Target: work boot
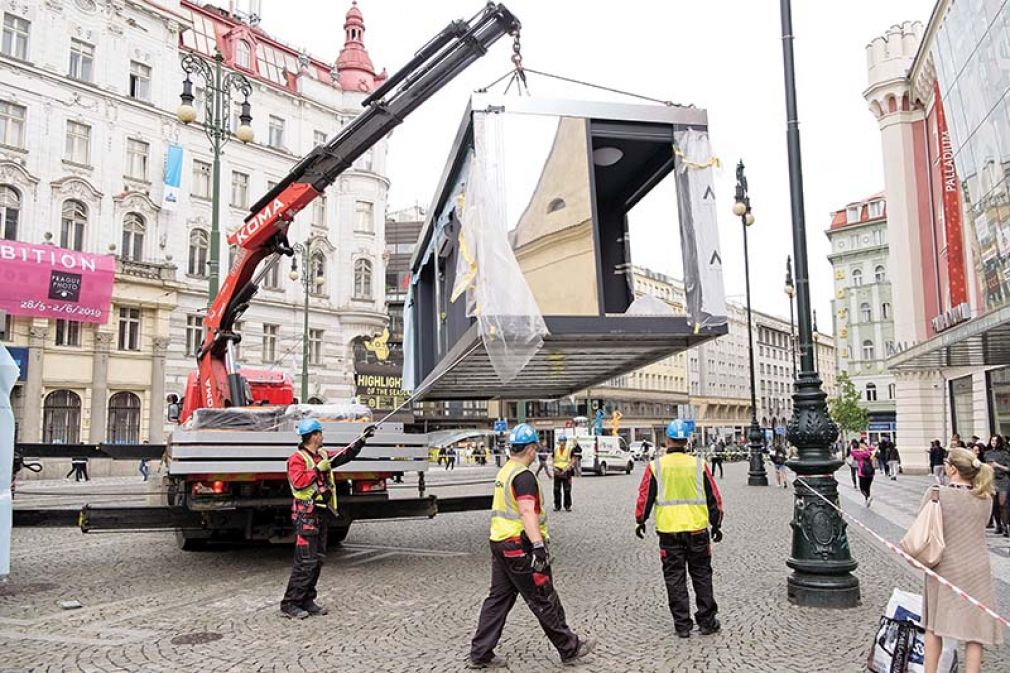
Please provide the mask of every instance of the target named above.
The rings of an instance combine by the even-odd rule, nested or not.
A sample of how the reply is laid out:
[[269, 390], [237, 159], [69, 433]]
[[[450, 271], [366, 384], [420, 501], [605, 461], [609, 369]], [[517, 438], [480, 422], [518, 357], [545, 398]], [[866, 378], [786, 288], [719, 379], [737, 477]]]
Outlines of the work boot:
[[699, 631], [701, 635], [710, 635], [716, 633], [720, 631], [721, 627], [719, 620], [714, 618], [709, 624], [703, 625], [699, 625]]
[[472, 669], [487, 669], [507, 667], [508, 664], [506, 658], [493, 654], [490, 659], [483, 661], [476, 661], [467, 656], [467, 668]]
[[295, 605], [290, 605], [288, 606], [282, 606], [280, 611], [283, 616], [290, 619], [304, 619], [309, 617], [309, 612]]
[[570, 665], [574, 664], [592, 652], [596, 645], [596, 640], [592, 638], [586, 639], [579, 639], [577, 650], [574, 654], [567, 658], [562, 659], [562, 664], [566, 665]]
[[676, 631], [678, 637], [685, 639], [690, 638], [691, 632], [690, 630], [680, 630]]
[[304, 606], [304, 610], [311, 616], [319, 616], [328, 614], [328, 609], [315, 603], [314, 601], [310, 601], [307, 605]]

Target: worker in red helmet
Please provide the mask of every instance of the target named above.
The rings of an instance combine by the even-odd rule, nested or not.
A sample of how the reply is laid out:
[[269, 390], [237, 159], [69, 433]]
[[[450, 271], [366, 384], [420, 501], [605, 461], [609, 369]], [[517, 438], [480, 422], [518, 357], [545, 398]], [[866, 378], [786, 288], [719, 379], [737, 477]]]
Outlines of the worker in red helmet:
[[326, 615], [327, 609], [315, 603], [317, 582], [319, 577], [327, 544], [328, 510], [337, 516], [337, 501], [333, 469], [349, 462], [357, 457], [368, 438], [374, 435], [375, 427], [369, 424], [356, 441], [338, 451], [329, 451], [324, 448], [322, 426], [317, 419], [303, 419], [296, 429], [301, 438], [298, 448], [287, 460], [287, 475], [293, 497], [292, 514], [296, 536], [294, 560], [289, 582], [281, 604], [281, 614], [288, 618], [303, 619], [311, 615]]

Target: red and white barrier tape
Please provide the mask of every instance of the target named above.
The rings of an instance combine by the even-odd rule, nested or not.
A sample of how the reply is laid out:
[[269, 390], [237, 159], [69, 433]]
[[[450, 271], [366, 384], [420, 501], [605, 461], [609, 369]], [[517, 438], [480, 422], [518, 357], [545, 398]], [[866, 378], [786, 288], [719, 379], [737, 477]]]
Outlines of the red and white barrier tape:
[[858, 526], [895, 553], [901, 557], [910, 565], [923, 572], [928, 576], [933, 578], [972, 605], [978, 608], [1004, 626], [1010, 629], [1010, 621], [976, 599], [966, 592], [918, 561], [896, 545], [887, 540], [857, 519], [847, 513], [816, 490], [801, 478], [797, 476], [796, 481], [804, 485], [813, 493], [826, 502], [848, 520]]

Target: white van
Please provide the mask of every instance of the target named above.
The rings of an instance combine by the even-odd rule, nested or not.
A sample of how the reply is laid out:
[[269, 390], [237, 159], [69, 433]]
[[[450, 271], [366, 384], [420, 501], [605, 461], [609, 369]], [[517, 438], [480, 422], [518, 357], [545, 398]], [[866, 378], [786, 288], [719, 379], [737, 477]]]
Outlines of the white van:
[[633, 470], [635, 462], [625, 440], [619, 436], [599, 436], [577, 435], [573, 438], [582, 451], [581, 465], [584, 472], [594, 472], [600, 476], [604, 476], [609, 472], [623, 472], [630, 475]]

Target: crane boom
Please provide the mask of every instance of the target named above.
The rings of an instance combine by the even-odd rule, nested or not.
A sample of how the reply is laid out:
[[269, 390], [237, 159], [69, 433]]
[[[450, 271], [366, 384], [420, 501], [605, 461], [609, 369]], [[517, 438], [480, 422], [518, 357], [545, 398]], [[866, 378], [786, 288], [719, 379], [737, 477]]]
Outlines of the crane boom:
[[326, 188], [360, 156], [384, 137], [413, 111], [484, 54], [491, 45], [506, 34], [518, 34], [520, 23], [504, 5], [490, 2], [469, 21], [455, 20], [417, 52], [414, 57], [363, 102], [365, 109], [326, 144], [317, 146], [301, 159], [284, 179], [253, 205], [242, 226], [228, 236], [228, 243], [237, 247], [236, 258], [204, 319], [205, 337], [197, 354], [196, 391], [188, 386], [182, 417], [184, 421], [197, 408], [218, 408], [249, 405], [248, 387], [235, 362], [234, 345], [242, 338], [232, 330], [236, 320], [246, 309], [258, 290], [254, 277], [258, 266], [267, 257], [294, 254], [286, 234], [294, 216], [322, 194]]

